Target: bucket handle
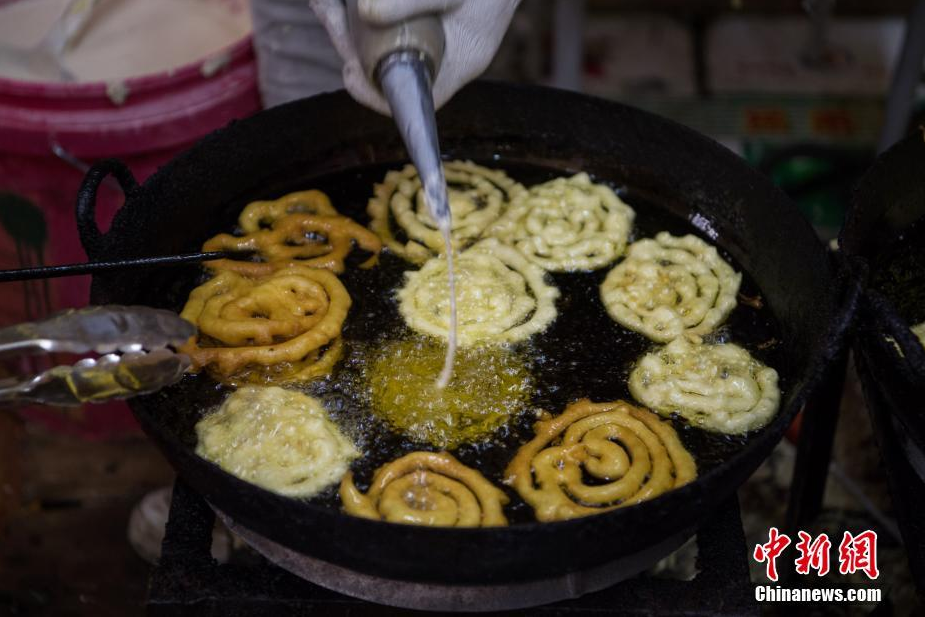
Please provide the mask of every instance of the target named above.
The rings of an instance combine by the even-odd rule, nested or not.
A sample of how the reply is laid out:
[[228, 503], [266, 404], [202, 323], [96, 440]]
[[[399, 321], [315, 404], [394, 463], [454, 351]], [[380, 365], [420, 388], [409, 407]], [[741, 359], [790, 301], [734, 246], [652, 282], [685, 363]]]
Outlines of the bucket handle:
[[76, 219], [80, 241], [88, 257], [92, 260], [96, 260], [105, 254], [105, 236], [100, 230], [96, 221], [96, 200], [99, 187], [104, 180], [110, 175], [114, 176], [122, 190], [127, 201], [138, 188], [138, 184], [129, 168], [123, 163], [116, 159], [106, 159], [94, 163], [87, 172], [83, 180], [77, 196], [76, 209]]

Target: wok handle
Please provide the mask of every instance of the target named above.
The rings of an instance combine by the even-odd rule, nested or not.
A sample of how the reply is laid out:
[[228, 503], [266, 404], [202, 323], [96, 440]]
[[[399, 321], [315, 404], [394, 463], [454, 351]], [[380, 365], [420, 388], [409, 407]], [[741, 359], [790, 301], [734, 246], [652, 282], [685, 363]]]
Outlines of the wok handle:
[[91, 166], [84, 178], [77, 196], [76, 207], [76, 218], [80, 242], [90, 260], [97, 260], [106, 255], [105, 236], [100, 230], [96, 221], [96, 202], [98, 189], [107, 176], [112, 175], [116, 178], [127, 200], [133, 195], [138, 188], [138, 184], [129, 168], [119, 160], [113, 159], [106, 159], [97, 162]]

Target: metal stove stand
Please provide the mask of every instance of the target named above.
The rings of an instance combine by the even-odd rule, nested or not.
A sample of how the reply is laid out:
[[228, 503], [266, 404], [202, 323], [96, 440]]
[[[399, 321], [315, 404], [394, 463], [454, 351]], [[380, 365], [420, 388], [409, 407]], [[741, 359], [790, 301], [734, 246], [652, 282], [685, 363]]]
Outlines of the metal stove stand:
[[[902, 428], [893, 416], [893, 412], [877, 387], [865, 382], [864, 387], [865, 397], [887, 477], [887, 481], [910, 569], [919, 596], [925, 603], [925, 517], [921, 516], [925, 508], [925, 483], [909, 460], [911, 447], [907, 450], [904, 446]], [[867, 359], [858, 359], [862, 366]]]
[[[335, 593], [301, 579], [282, 569], [265, 562], [259, 565], [219, 565], [211, 558], [210, 549], [214, 514], [204, 500], [179, 479], [174, 487], [173, 498], [159, 565], [153, 570], [147, 604], [148, 614], [152, 616], [219, 616], [270, 615], [277, 617], [308, 615], [371, 617], [418, 614], [414, 611], [376, 605]], [[588, 615], [758, 615], [758, 606], [754, 600], [754, 587], [749, 578], [746, 548], [738, 502], [734, 497], [697, 533], [698, 574], [691, 582], [641, 576], [574, 600], [503, 614], [578, 617]]]

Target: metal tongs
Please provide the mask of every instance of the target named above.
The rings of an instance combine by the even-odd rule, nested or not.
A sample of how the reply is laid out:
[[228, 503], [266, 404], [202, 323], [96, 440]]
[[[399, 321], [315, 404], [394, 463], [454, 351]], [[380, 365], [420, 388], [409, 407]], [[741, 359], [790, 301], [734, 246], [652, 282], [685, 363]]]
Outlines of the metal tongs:
[[64, 406], [76, 406], [83, 403], [125, 398], [153, 392], [178, 381], [190, 365], [189, 357], [171, 350], [190, 339], [195, 333], [195, 327], [172, 312], [140, 306], [95, 306], [62, 312], [42, 321], [24, 323], [0, 329], [0, 358], [33, 356], [58, 352], [73, 354], [99, 354], [98, 358], [84, 358], [69, 366], [56, 366], [33, 376], [0, 378], [0, 405], [30, 403]]

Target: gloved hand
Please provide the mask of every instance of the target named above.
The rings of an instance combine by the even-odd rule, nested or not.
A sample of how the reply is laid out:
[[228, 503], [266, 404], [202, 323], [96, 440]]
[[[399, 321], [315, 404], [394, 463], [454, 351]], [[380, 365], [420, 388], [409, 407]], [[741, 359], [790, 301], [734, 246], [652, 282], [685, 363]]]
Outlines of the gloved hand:
[[[437, 72], [434, 88], [435, 106], [439, 108], [467, 83], [480, 75], [488, 67], [498, 48], [520, 0], [358, 0], [359, 17], [373, 25], [386, 26], [425, 14], [440, 14], [446, 41], [443, 60]], [[343, 74], [345, 87], [357, 101], [381, 113], [389, 115], [388, 104], [376, 86], [369, 79], [360, 63], [348, 26], [344, 0], [310, 0], [310, 4], [327, 31], [338, 52], [344, 61]]]

